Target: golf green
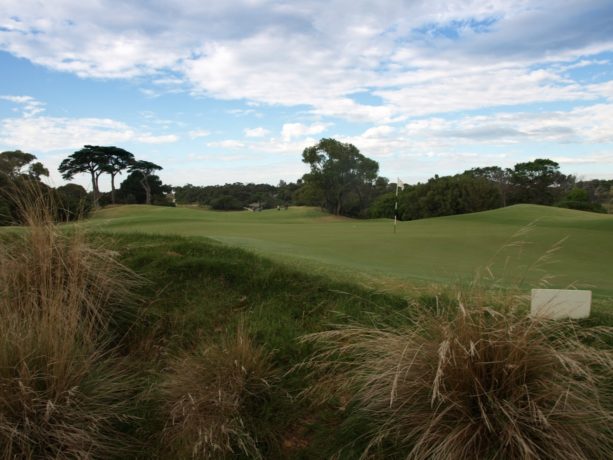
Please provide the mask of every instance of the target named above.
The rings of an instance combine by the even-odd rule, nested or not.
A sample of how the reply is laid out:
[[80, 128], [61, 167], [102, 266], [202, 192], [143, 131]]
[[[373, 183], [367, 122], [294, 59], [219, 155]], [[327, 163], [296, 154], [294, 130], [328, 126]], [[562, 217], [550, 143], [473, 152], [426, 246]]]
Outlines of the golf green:
[[572, 287], [590, 289], [598, 296], [613, 296], [613, 216], [534, 205], [518, 205], [486, 212], [398, 223], [396, 234], [391, 219], [357, 220], [331, 216], [312, 208], [294, 207], [286, 211], [270, 210], [259, 212], [218, 212], [192, 208], [175, 208], [129, 205], [100, 210], [88, 224], [104, 231], [203, 236], [231, 245], [247, 248], [272, 257], [298, 263], [308, 261], [307, 266], [322, 266], [350, 273], [363, 274], [383, 278], [439, 283], [468, 282], [478, 277], [485, 283], [503, 286], [532, 287], [546, 286], [560, 288]]

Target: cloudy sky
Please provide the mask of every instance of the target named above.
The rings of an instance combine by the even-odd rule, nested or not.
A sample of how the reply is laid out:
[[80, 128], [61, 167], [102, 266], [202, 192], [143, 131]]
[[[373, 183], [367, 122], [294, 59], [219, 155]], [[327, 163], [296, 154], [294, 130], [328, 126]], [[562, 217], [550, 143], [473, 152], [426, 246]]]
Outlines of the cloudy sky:
[[174, 185], [295, 180], [306, 171], [300, 152], [325, 136], [352, 143], [380, 164], [382, 175], [412, 182], [486, 165], [511, 166], [518, 162], [546, 156], [559, 162], [563, 171], [587, 178], [613, 178], [613, 2], [609, 0], [325, 0], [278, 1], [256, 0], [111, 1], [56, 0], [52, 1], [2, 0], [0, 7], [0, 150], [19, 149], [33, 153], [51, 169], [53, 183], [63, 183], [55, 170], [62, 159], [85, 144], [116, 145], [163, 166], [162, 179]]

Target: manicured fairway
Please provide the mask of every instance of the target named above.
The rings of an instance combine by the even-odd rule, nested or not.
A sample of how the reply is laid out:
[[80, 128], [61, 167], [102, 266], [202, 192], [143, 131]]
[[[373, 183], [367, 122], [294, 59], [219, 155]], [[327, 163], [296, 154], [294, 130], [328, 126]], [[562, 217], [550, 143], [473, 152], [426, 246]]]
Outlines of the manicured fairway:
[[[310, 261], [347, 272], [362, 273], [384, 278], [443, 283], [471, 281], [479, 272], [487, 284], [493, 282], [506, 286], [535, 287], [544, 276], [548, 278], [551, 287], [593, 288], [595, 295], [613, 296], [613, 216], [532, 205], [519, 205], [503, 209], [472, 214], [399, 223], [396, 235], [391, 220], [354, 220], [330, 216], [311, 208], [291, 208], [287, 211], [270, 210], [258, 213], [244, 212], [216, 212], [197, 209], [138, 206], [124, 206], [102, 210], [89, 222], [102, 230], [116, 232], [138, 232], [208, 237], [232, 245], [248, 248], [267, 255], [292, 261]], [[560, 246], [555, 245], [564, 239]]]

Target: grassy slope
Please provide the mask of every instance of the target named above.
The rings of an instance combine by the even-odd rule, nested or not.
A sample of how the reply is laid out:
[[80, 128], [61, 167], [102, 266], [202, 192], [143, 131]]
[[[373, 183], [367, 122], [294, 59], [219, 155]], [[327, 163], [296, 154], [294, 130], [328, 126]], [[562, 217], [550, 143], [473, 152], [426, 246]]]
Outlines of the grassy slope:
[[[327, 277], [292, 269], [241, 249], [197, 238], [127, 234], [116, 234], [111, 245], [122, 255], [122, 261], [149, 281], [140, 291], [145, 304], [139, 325], [130, 335], [136, 343], [143, 337], [158, 352], [142, 354], [131, 352], [132, 359], [144, 365], [146, 376], [158, 375], [161, 380], [165, 374], [165, 360], [179, 350], [189, 350], [201, 343], [218, 342], [223, 336], [235, 333], [238, 322], [243, 321], [256, 344], [273, 353], [275, 365], [281, 376], [272, 399], [257, 408], [257, 416], [278, 439], [279, 448], [264, 452], [264, 458], [327, 458], [358, 436], [364, 428], [362, 419], [355, 419], [337, 411], [331, 406], [313, 408], [297, 397], [311, 382], [303, 371], [287, 372], [307, 357], [312, 348], [298, 342], [298, 338], [308, 333], [325, 330], [333, 323], [344, 323], [348, 317], [366, 325], [376, 321], [395, 322], [410, 314], [416, 303], [431, 308], [455, 303], [457, 292], [452, 288], [445, 292], [426, 292], [418, 297], [405, 298], [375, 291]], [[156, 435], [163, 423], [157, 413], [159, 405], [154, 399], [149, 413], [142, 414], [145, 426], [139, 429], [152, 437], [151, 450], [144, 453], [144, 458], [154, 455], [158, 448]], [[613, 316], [600, 310], [586, 324], [612, 324]], [[357, 458], [356, 453], [350, 450], [342, 458]]]
[[[273, 362], [280, 375], [273, 398], [257, 407], [254, 414], [278, 439], [279, 450], [265, 451], [264, 458], [297, 458], [312, 459], [328, 457], [347, 441], [334, 428], [342, 422], [342, 414], [320, 408], [314, 409], [297, 397], [308, 385], [308, 377], [303, 371], [287, 372], [307, 357], [312, 348], [298, 342], [298, 338], [307, 333], [324, 330], [347, 317], [369, 324], [372, 314], [381, 319], [394, 319], [409, 306], [407, 300], [400, 297], [377, 292], [286, 267], [240, 249], [201, 239], [129, 234], [113, 236], [112, 246], [118, 250], [124, 263], [149, 281], [138, 292], [145, 302], [138, 324], [128, 335], [135, 344], [130, 356], [143, 367], [147, 379], [154, 382], [166, 375], [166, 360], [180, 350], [190, 350], [202, 343], [217, 343], [225, 336], [234, 334], [239, 322], [243, 322], [255, 343], [273, 354]], [[154, 457], [159, 448], [158, 433], [164, 422], [160, 420], [159, 405], [154, 398], [148, 412], [140, 414], [143, 426], [137, 429], [141, 437], [151, 436], [150, 451], [143, 452], [143, 458]], [[156, 351], [139, 352], [143, 342]]]
[[[485, 267], [490, 267], [495, 281], [504, 286], [536, 286], [545, 275], [553, 275], [550, 286], [563, 288], [572, 284], [577, 287], [593, 289], [597, 296], [613, 296], [613, 266], [609, 263], [613, 250], [613, 216], [531, 205], [520, 205], [487, 212], [399, 223], [397, 234], [393, 234], [391, 221], [387, 220], [360, 221], [334, 218], [309, 208], [293, 208], [286, 212], [273, 210], [257, 213], [239, 212], [225, 213], [183, 208], [178, 209], [140, 206], [124, 206], [101, 211], [92, 222], [101, 230], [117, 232], [139, 232], [193, 236], [205, 236], [226, 243], [255, 250], [272, 257], [298, 261], [308, 260], [346, 271], [367, 273], [379, 278], [395, 278], [403, 280], [449, 283], [472, 280], [478, 272], [486, 273]], [[550, 263], [543, 264], [537, 261], [565, 237], [564, 243], [551, 257]], [[516, 235], [528, 226], [530, 230], [526, 234]]]

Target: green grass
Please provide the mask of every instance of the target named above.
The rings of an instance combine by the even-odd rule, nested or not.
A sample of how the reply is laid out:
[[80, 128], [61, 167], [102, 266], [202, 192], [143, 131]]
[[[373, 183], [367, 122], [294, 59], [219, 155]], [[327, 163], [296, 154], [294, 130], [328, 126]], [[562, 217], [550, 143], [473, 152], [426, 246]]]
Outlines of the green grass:
[[570, 287], [592, 289], [597, 298], [613, 296], [613, 264], [609, 263], [613, 250], [613, 216], [532, 205], [518, 205], [493, 211], [399, 223], [396, 235], [391, 220], [356, 220], [331, 217], [312, 208], [292, 208], [288, 211], [269, 210], [259, 213], [206, 211], [190, 208], [170, 208], [139, 206], [123, 206], [102, 210], [89, 222], [99, 230], [107, 231], [208, 237], [223, 243], [252, 250], [272, 258], [300, 265], [307, 269], [327, 268], [350, 277], [357, 274], [367, 275], [380, 282], [400, 285], [407, 282], [445, 284], [465, 283], [480, 276], [483, 284], [526, 289], [539, 286], [546, 280], [550, 287], [563, 288]]
[[[280, 448], [263, 447], [264, 458], [319, 458], [323, 449], [330, 449], [330, 455], [339, 447], [338, 433], [333, 429], [320, 429], [341, 424], [342, 415], [331, 409], [314, 408], [297, 397], [310, 383], [304, 371], [288, 372], [312, 353], [312, 347], [296, 340], [305, 334], [324, 330], [347, 317], [368, 325], [372, 317], [393, 319], [409, 305], [407, 299], [289, 268], [246, 251], [199, 238], [123, 234], [114, 236], [111, 244], [121, 255], [121, 261], [149, 281], [137, 292], [144, 302], [139, 320], [125, 336], [130, 344], [125, 353], [142, 368], [143, 378], [153, 382], [154, 388], [167, 377], [168, 358], [176, 354], [196, 349], [203, 344], [219, 343], [235, 333], [239, 324], [243, 323], [254, 344], [272, 355], [272, 364], [281, 377], [275, 385], [275, 396], [257, 407], [255, 414], [278, 437]], [[136, 430], [141, 437], [150, 437], [150, 450], [143, 453], [144, 458], [155, 456], [163, 444], [157, 435], [164, 423], [159, 412], [160, 404], [154, 399], [144, 406]], [[151, 349], [143, 348], [143, 344], [151, 343]]]
[[[200, 344], [219, 343], [235, 333], [239, 324], [243, 323], [254, 344], [272, 355], [272, 364], [281, 378], [275, 383], [275, 395], [252, 409], [265, 429], [274, 434], [278, 442], [260, 446], [264, 458], [318, 459], [329, 458], [341, 449], [345, 452], [340, 458], [357, 458], [358, 453], [349, 447], [369, 426], [367, 421], [355, 414], [352, 409], [338, 410], [338, 400], [323, 406], [311, 406], [309, 401], [299, 398], [300, 393], [312, 385], [312, 377], [305, 369], [288, 372], [312, 354], [313, 345], [297, 340], [306, 334], [328, 330], [332, 324], [357, 323], [363, 325], [405, 323], [407, 316], [412, 316], [416, 305], [438, 310], [439, 305], [455, 305], [459, 290], [453, 286], [443, 291], [435, 290], [408, 298], [341, 281], [336, 278], [292, 268], [244, 250], [200, 238], [135, 234], [115, 234], [111, 244], [121, 255], [122, 262], [150, 281], [138, 291], [145, 302], [138, 323], [128, 336], [138, 350], [141, 342], [152, 343], [152, 349], [142, 354], [134, 350], [129, 351], [132, 360], [144, 368], [143, 378], [151, 381], [154, 388], [167, 377], [168, 358], [183, 351], [197, 349]], [[159, 412], [160, 404], [153, 398], [142, 414], [136, 432], [150, 436], [150, 450], [143, 453], [144, 459], [159, 452], [159, 431], [164, 422]], [[585, 324], [613, 324], [613, 315], [600, 312]], [[502, 295], [493, 305], [506, 301]]]

